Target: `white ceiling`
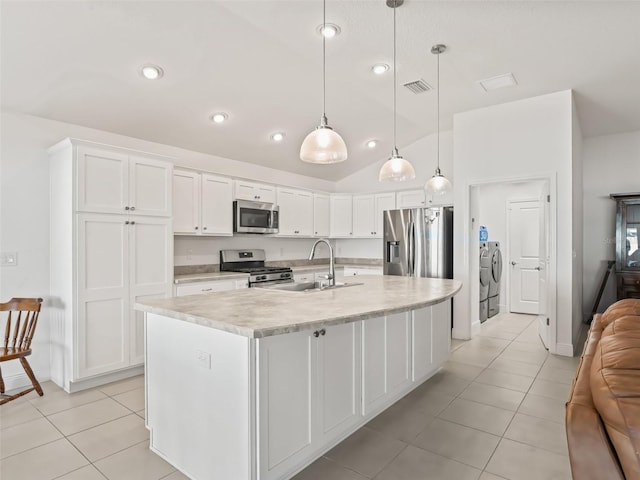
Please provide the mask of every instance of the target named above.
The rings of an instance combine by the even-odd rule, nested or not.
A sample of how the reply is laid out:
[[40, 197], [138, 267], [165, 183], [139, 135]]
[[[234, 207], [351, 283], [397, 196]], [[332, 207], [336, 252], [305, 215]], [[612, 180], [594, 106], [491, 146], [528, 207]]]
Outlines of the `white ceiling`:
[[[322, 111], [322, 41], [315, 28], [323, 21], [321, 0], [267, 1], [11, 1], [1, 0], [1, 96], [2, 108], [334, 181], [388, 156], [393, 145], [393, 75], [374, 76], [369, 69], [376, 62], [392, 63], [392, 11], [383, 0], [327, 1], [327, 21], [341, 25], [342, 34], [327, 42], [327, 115], [330, 123], [346, 140], [350, 159], [339, 165], [307, 165], [298, 160], [299, 147], [306, 134], [318, 125]], [[438, 42], [449, 46], [441, 58], [441, 128], [451, 129], [453, 113], [573, 88], [584, 137], [640, 129], [640, 2], [634, 1], [408, 1], [397, 10], [397, 75], [399, 84], [421, 78], [434, 87], [436, 83], [436, 60], [429, 47]], [[397, 112], [399, 149], [436, 130], [436, 92], [415, 95], [399, 85]], [[520, 85], [485, 93], [475, 81], [512, 71]], [[145, 81], [137, 72], [145, 62], [160, 65], [166, 73], [160, 81]], [[208, 116], [217, 111], [229, 112], [230, 118], [224, 125], [212, 125]], [[274, 131], [286, 131], [285, 141], [276, 145], [268, 139]], [[380, 147], [372, 152], [363, 145], [371, 137], [380, 140]]]

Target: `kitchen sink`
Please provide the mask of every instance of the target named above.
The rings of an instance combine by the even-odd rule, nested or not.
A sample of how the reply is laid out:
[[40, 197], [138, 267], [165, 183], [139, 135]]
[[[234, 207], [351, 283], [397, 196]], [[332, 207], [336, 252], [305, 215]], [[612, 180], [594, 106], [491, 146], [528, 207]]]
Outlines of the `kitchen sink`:
[[338, 282], [333, 286], [323, 286], [323, 284], [319, 282], [298, 282], [296, 283], [283, 283], [270, 285], [262, 287], [261, 288], [273, 290], [279, 290], [299, 292], [312, 292], [330, 290], [352, 286], [363, 285], [363, 283], [349, 282]]

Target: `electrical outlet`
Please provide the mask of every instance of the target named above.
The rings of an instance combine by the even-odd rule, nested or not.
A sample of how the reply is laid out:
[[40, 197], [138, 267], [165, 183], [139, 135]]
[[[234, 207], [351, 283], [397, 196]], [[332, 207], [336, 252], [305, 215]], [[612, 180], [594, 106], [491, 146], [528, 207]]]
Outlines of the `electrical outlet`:
[[18, 255], [17, 252], [3, 252], [1, 253], [0, 254], [0, 266], [16, 266], [17, 264]]
[[211, 369], [211, 354], [207, 352], [200, 350], [196, 350], [195, 355], [196, 353], [196, 358], [197, 364], [201, 367], [205, 369]]

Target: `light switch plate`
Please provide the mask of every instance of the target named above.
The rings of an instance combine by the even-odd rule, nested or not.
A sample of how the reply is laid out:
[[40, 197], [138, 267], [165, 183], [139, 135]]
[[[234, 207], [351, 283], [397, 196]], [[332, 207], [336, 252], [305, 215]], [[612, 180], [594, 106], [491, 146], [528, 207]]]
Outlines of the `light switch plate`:
[[200, 350], [196, 350], [195, 354], [197, 363], [199, 366], [205, 369], [211, 369], [211, 353]]
[[1, 252], [0, 255], [0, 266], [16, 266], [17, 264], [18, 256], [17, 252]]

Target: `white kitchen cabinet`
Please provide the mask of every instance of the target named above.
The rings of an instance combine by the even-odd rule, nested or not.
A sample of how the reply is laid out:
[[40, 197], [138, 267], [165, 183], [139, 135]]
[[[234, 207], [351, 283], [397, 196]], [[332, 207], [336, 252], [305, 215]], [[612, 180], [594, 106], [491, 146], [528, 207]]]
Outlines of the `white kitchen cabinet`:
[[362, 343], [363, 399], [362, 403], [363, 414], [367, 415], [380, 409], [395, 399], [410, 387], [412, 381], [411, 372], [411, 333], [410, 311], [367, 320], [362, 324]]
[[353, 237], [366, 238], [381, 238], [383, 233], [383, 212], [386, 210], [391, 210], [395, 208], [395, 193], [388, 193], [361, 195], [353, 195]]
[[352, 195], [330, 195], [330, 236], [333, 238], [353, 238], [353, 224]]
[[[77, 211], [88, 212], [121, 214], [130, 212], [139, 215], [162, 216], [171, 216], [171, 186], [172, 166], [169, 162], [140, 154], [93, 144], [76, 142], [76, 167]], [[69, 140], [67, 148], [72, 148]]]
[[294, 273], [294, 282], [299, 283], [305, 283], [314, 282], [315, 280], [314, 273], [312, 272], [304, 272], [302, 273]]
[[413, 364], [412, 378], [414, 382], [419, 382], [431, 376], [438, 367], [448, 358], [451, 344], [451, 300], [447, 300], [429, 307], [423, 308], [412, 312]]
[[53, 381], [69, 392], [95, 386], [142, 372], [143, 357], [143, 332], [142, 315], [134, 310], [135, 301], [170, 296], [173, 271], [173, 236], [171, 230], [171, 192], [170, 183], [172, 163], [158, 157], [77, 140], [66, 139], [50, 149], [50, 182], [57, 187], [52, 189], [50, 209], [50, 295], [52, 299], [50, 314], [52, 347], [51, 352], [51, 376]]
[[307, 191], [277, 187], [277, 203], [279, 207], [279, 236], [312, 236], [314, 231], [314, 202], [313, 193]]
[[258, 423], [259, 457], [258, 467], [261, 480], [281, 479], [307, 457], [348, 430], [359, 421], [360, 383], [360, 321], [322, 329], [269, 337], [257, 341], [258, 373], [260, 380], [258, 395], [258, 410], [260, 414]]
[[235, 199], [270, 203], [276, 203], [276, 188], [272, 185], [252, 182], [241, 180], [236, 180], [234, 189]]
[[324, 194], [313, 193], [313, 234], [317, 237], [328, 237], [330, 234], [330, 213], [329, 196]]
[[224, 177], [184, 170], [174, 170], [173, 185], [174, 190], [173, 201], [173, 230], [175, 234], [187, 234], [229, 236], [233, 235], [232, 186], [232, 180]]
[[183, 283], [176, 285], [175, 292], [175, 296], [181, 296], [197, 294], [204, 294], [208, 293], [233, 290], [239, 288], [246, 288], [247, 284], [247, 280], [213, 280], [211, 281], [203, 281]]
[[422, 189], [417, 189], [415, 190], [410, 190], [400, 191], [396, 192], [396, 208], [400, 209], [413, 208], [426, 207], [426, 202], [425, 191]]
[[361, 275], [383, 275], [383, 267], [360, 267], [356, 268], [352, 267], [344, 267], [344, 275], [345, 277]]

